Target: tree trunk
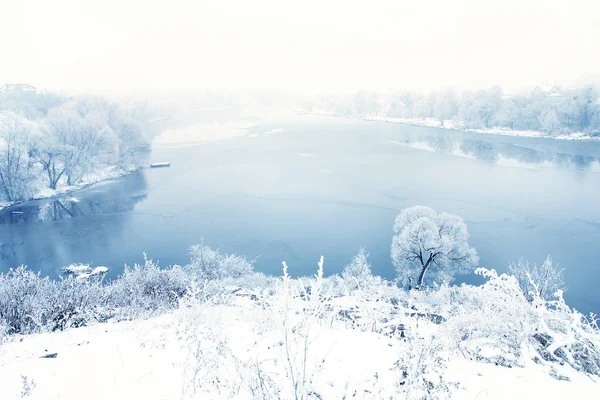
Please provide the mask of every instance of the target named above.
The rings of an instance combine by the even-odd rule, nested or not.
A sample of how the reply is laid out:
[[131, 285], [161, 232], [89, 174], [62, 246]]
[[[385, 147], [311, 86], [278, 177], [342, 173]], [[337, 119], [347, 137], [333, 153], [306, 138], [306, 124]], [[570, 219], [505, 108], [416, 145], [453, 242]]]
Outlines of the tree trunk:
[[424, 278], [426, 272], [430, 266], [432, 261], [435, 256], [434, 254], [430, 254], [430, 255], [425, 264], [423, 266], [422, 264], [422, 269], [418, 279], [417, 286], [416, 286], [419, 290], [421, 289]]

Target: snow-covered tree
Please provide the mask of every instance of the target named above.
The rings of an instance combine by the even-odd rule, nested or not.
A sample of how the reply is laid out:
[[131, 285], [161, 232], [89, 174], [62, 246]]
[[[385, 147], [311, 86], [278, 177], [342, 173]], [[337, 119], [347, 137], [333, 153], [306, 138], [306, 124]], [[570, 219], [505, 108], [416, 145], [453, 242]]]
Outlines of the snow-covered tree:
[[351, 262], [345, 267], [342, 273], [342, 277], [346, 280], [351, 280], [355, 279], [360, 281], [368, 277], [372, 277], [371, 266], [367, 259], [369, 255], [363, 247], [358, 252], [353, 258]]
[[458, 111], [458, 104], [456, 98], [456, 93], [452, 90], [447, 90], [446, 92], [435, 94], [433, 97], [433, 116], [441, 122], [439, 123], [443, 126], [445, 120], [451, 119], [455, 116]]
[[524, 294], [530, 301], [536, 297], [539, 297], [547, 301], [555, 298], [558, 291], [563, 292], [566, 290], [563, 274], [564, 268], [560, 268], [555, 264], [549, 255], [541, 266], [535, 264], [531, 267], [530, 263], [521, 259], [516, 263], [511, 263], [509, 267], [509, 272], [516, 277]]
[[91, 113], [82, 118], [74, 110], [61, 108], [51, 112], [46, 121], [45, 129], [47, 140], [52, 142], [56, 146], [60, 153], [58, 157], [64, 167], [68, 185], [76, 184], [86, 172], [93, 170], [95, 165], [111, 147], [115, 140], [112, 132], [103, 120], [103, 116]]
[[426, 278], [430, 281], [451, 280], [455, 275], [471, 271], [477, 264], [479, 260], [475, 249], [468, 244], [468, 234], [466, 225], [459, 216], [446, 213], [439, 213], [428, 207], [420, 206], [403, 209], [396, 219], [394, 227], [395, 235], [392, 240], [391, 253], [392, 260], [397, 270], [399, 280], [407, 284], [411, 287], [421, 288]]
[[344, 269], [342, 273], [342, 277], [347, 285], [351, 288], [358, 287], [373, 279], [370, 262], [369, 264], [368, 259], [369, 255], [364, 248], [361, 248], [348, 265]]
[[4, 114], [0, 116], [0, 182], [2, 183], [5, 196], [8, 201], [15, 201], [29, 199], [33, 194], [33, 183], [35, 179], [35, 174], [33, 170], [33, 162], [32, 155], [35, 144], [31, 137], [32, 123], [17, 115], [13, 114]]

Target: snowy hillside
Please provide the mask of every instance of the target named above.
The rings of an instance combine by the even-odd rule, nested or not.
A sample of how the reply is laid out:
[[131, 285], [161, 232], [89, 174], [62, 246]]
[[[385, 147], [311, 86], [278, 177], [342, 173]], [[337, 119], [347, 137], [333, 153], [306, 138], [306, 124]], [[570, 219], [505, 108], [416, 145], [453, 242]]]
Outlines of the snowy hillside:
[[[423, 368], [424, 377], [438, 383], [441, 375], [447, 389], [433, 391], [428, 398], [483, 399], [586, 399], [600, 389], [596, 380], [565, 366], [538, 364], [525, 358], [522, 365], [511, 368], [478, 361], [440, 350], [434, 338], [442, 328], [425, 319], [407, 317], [404, 310], [395, 315], [406, 324], [408, 340], [393, 332], [392, 324], [376, 324], [372, 327], [355, 326], [348, 320], [306, 318], [290, 313], [291, 325], [300, 322], [304, 332], [288, 330], [287, 346], [282, 316], [272, 312], [279, 304], [267, 305], [264, 299], [256, 301], [246, 297], [237, 297], [220, 304], [200, 304], [149, 320], [96, 325], [59, 333], [34, 335], [1, 347], [0, 378], [2, 399], [16, 399], [27, 392], [30, 399], [81, 399], [84, 393], [86, 399], [167, 399], [190, 398], [200, 399], [247, 398], [273, 399], [312, 398], [332, 399], [353, 398], [371, 399], [404, 398], [409, 390], [408, 398], [426, 397], [425, 384], [403, 376], [406, 369], [412, 374]], [[361, 302], [366, 312], [383, 312], [385, 308], [375, 303]], [[336, 302], [336, 308], [356, 304], [357, 298], [345, 297]], [[297, 398], [293, 387], [294, 379], [307, 379], [300, 386]], [[549, 372], [554, 369], [563, 376], [571, 381], [553, 378]]]
[[[273, 280], [246, 271], [242, 278], [210, 278], [201, 286], [190, 283], [177, 308], [158, 316], [142, 298], [136, 303], [140, 319], [118, 322], [115, 315], [107, 322], [51, 333], [9, 336], [0, 348], [0, 395], [1, 399], [168, 399], [448, 399], [534, 399], [592, 398], [600, 389], [599, 333], [596, 325], [567, 307], [561, 299], [547, 303], [538, 298], [531, 303], [523, 296], [515, 278], [485, 270], [477, 271], [489, 279], [484, 286], [440, 287], [436, 289], [406, 292], [369, 274], [357, 275], [356, 260], [342, 277], [322, 278], [323, 258], [314, 278], [290, 279], [285, 265], [283, 277]], [[144, 286], [158, 270], [148, 264], [136, 267], [138, 275], [122, 278], [129, 292], [157, 300], [161, 298], [154, 285]], [[221, 265], [244, 265], [242, 258], [220, 257]], [[204, 259], [215, 256], [205, 248]]]

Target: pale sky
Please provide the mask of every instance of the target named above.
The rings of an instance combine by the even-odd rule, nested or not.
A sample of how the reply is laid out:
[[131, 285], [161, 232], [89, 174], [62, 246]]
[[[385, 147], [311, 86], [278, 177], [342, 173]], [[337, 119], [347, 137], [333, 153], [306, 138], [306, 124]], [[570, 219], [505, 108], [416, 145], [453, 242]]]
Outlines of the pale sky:
[[0, 82], [26, 82], [41, 88], [116, 94], [148, 94], [180, 89], [197, 90], [208, 88], [269, 88], [302, 93], [347, 92], [359, 89], [428, 91], [445, 87], [480, 88], [498, 84], [510, 91], [544, 82], [570, 83], [583, 77], [600, 77], [600, 0], [502, 0], [496, 1], [474, 0], [317, 1], [253, 0], [232, 1], [74, 0], [0, 0]]

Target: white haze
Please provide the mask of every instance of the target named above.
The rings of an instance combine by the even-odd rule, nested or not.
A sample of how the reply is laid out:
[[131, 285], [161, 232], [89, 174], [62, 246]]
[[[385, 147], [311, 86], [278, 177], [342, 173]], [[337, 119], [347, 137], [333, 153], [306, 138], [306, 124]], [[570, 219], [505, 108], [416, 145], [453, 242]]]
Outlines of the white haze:
[[498, 84], [510, 91], [544, 82], [572, 85], [587, 80], [597, 80], [600, 63], [597, 41], [600, 36], [600, 2], [592, 0], [483, 1], [479, 0], [441, 1], [288, 1], [266, 0], [244, 1], [54, 0], [1, 0], [0, 47], [3, 55], [0, 64], [0, 82], [27, 82], [39, 87], [57, 90], [119, 94], [145, 94], [179, 90], [228, 89], [274, 89], [306, 94], [318, 92], [349, 92], [359, 89], [428, 91], [448, 87], [476, 89]]

